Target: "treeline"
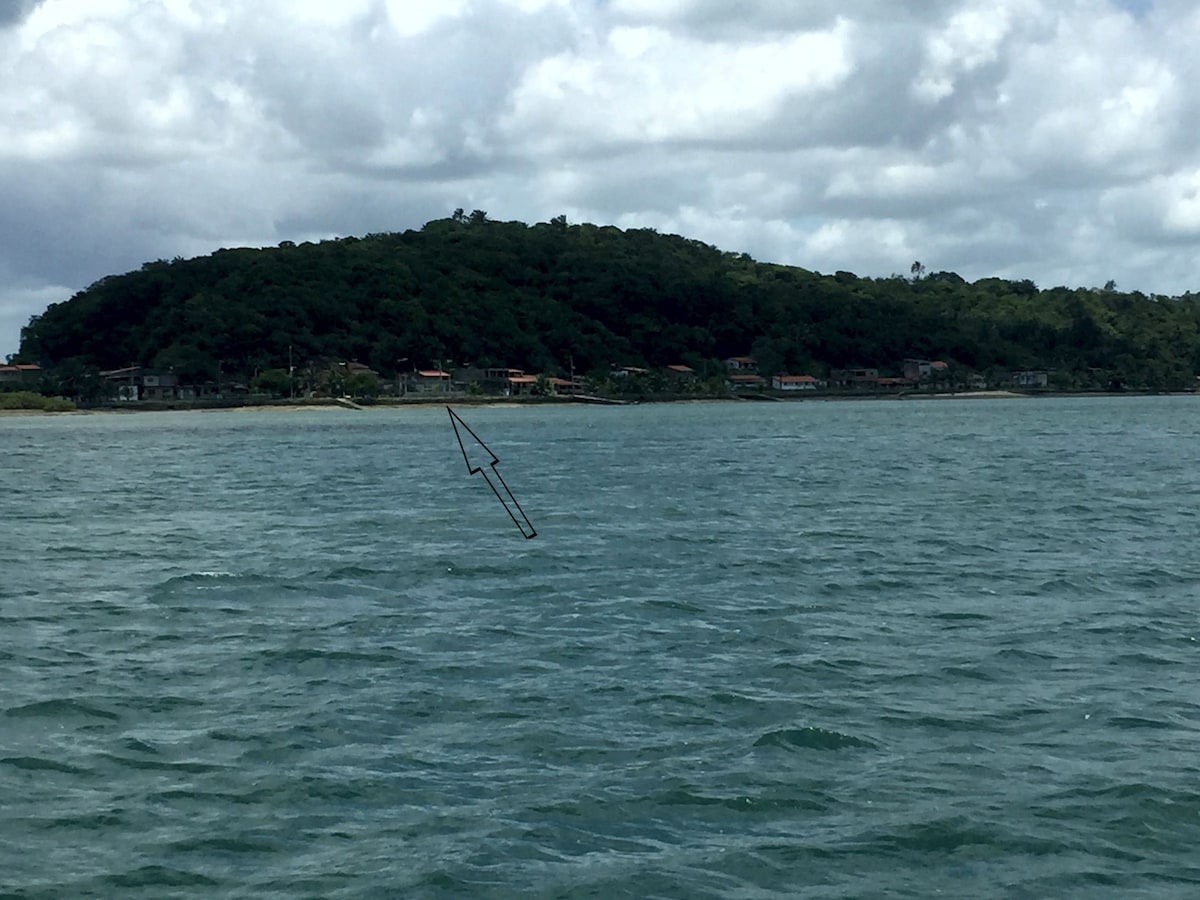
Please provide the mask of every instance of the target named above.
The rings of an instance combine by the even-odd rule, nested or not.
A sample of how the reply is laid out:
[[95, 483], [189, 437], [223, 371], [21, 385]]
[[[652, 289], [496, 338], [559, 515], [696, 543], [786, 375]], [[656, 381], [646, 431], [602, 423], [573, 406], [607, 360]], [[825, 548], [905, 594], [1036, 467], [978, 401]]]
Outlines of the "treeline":
[[415, 230], [260, 249], [226, 249], [198, 259], [150, 262], [137, 271], [105, 278], [33, 319], [23, 331], [18, 360], [36, 362], [78, 383], [99, 369], [138, 365], [173, 369], [182, 379], [211, 380], [328, 358], [363, 362], [384, 375], [434, 365], [512, 366], [534, 372], [605, 373], [612, 365], [659, 366], [681, 362], [708, 373], [726, 356], [754, 355], [765, 373], [784, 371], [822, 375], [832, 368], [867, 366], [895, 375], [904, 357], [939, 359], [978, 373], [1047, 369], [1057, 388], [1191, 388], [1200, 369], [1200, 306], [1192, 294], [1172, 298], [1106, 288], [1039, 288], [1031, 282], [989, 278], [970, 283], [951, 272], [926, 273], [915, 263], [911, 276], [871, 278], [763, 263], [692, 240], [651, 230], [568, 224], [564, 217], [530, 226], [459, 212]]

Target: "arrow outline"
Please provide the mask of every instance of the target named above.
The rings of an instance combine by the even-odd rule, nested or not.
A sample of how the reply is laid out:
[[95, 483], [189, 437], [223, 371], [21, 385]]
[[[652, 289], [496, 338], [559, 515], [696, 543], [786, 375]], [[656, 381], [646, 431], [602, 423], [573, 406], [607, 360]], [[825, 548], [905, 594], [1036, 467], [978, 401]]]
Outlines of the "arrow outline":
[[[487, 445], [453, 409], [448, 406], [446, 408], [451, 420], [458, 443], [468, 470], [469, 475], [481, 474], [525, 539], [530, 540], [537, 536], [536, 530], [496, 467], [500, 460]], [[519, 520], [482, 465], [472, 466], [459, 430], [460, 424], [484, 450], [492, 460], [487, 464], [521, 517]]]

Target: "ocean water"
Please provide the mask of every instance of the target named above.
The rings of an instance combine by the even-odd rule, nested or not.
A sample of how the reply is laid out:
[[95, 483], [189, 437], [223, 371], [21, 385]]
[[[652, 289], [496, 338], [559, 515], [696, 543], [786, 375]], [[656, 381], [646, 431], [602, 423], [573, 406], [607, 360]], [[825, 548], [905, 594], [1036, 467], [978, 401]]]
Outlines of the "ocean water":
[[1200, 897], [1200, 397], [911, 402], [712, 403], [621, 407], [461, 408], [463, 418], [500, 458], [499, 471], [540, 534], [525, 541], [481, 477], [468, 475], [445, 409], [0, 417], [0, 898], [769, 897]]

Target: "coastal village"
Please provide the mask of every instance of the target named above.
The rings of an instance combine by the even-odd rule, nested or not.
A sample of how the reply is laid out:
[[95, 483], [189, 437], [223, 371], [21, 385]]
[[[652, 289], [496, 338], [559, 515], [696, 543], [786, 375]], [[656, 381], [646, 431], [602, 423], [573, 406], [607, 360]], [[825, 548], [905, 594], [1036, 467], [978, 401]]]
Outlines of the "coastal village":
[[[899, 375], [882, 375], [877, 367], [854, 367], [830, 370], [825, 378], [806, 373], [762, 373], [754, 356], [744, 355], [725, 358], [715, 375], [678, 362], [661, 368], [613, 366], [604, 378], [530, 372], [508, 367], [457, 367], [447, 364], [396, 372], [391, 378], [357, 361], [326, 360], [288, 369], [273, 369], [252, 373], [231, 373], [210, 381], [187, 380], [171, 370], [133, 365], [99, 372], [99, 403], [142, 404], [253, 402], [286, 400], [299, 401], [340, 398], [367, 401], [422, 401], [448, 396], [489, 398], [678, 398], [725, 395], [750, 399], [778, 399], [812, 396], [901, 396], [913, 393], [962, 393], [995, 389], [1035, 390], [1048, 388], [1049, 372], [1037, 370], [983, 374], [960, 369], [940, 360], [906, 358], [893, 368]], [[36, 364], [0, 365], [0, 391], [38, 390], [44, 386], [44, 371]]]

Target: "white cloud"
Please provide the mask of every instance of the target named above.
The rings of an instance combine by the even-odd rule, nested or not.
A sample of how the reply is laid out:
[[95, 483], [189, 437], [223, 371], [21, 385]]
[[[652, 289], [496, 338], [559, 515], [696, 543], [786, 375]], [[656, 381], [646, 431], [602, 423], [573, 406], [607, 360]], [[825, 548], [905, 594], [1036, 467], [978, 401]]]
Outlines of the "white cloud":
[[926, 42], [926, 61], [914, 84], [914, 91], [920, 99], [935, 103], [953, 94], [958, 77], [998, 61], [1004, 40], [1009, 35], [1014, 17], [1036, 14], [1035, 3], [1011, 1], [1007, 3], [990, 2], [970, 5], [951, 16], [945, 25], [929, 35]]
[[967, 276], [1028, 277], [1043, 285], [1117, 283], [1157, 294], [1200, 288], [1200, 57], [1200, 10], [1189, 0], [934, 0], [925, 3], [741, 0], [369, 0], [237, 3], [228, 0], [21, 0], [0, 10], [0, 338], [0, 352], [15, 350], [19, 323], [93, 280], [155, 258], [206, 253], [217, 247], [415, 227], [458, 206], [534, 222], [555, 216], [672, 231], [763, 259], [874, 276], [906, 271], [913, 259]]
[[776, 122], [788, 100], [798, 95], [833, 92], [851, 73], [850, 47], [853, 30], [842, 21], [826, 32], [806, 32], [739, 44], [709, 42], [650, 26], [612, 28], [604, 44], [560, 54], [539, 62], [528, 71], [514, 92], [510, 114], [503, 121], [504, 134], [517, 144], [530, 139], [539, 153], [560, 153], [609, 144], [693, 142], [729, 143], [760, 132]]

